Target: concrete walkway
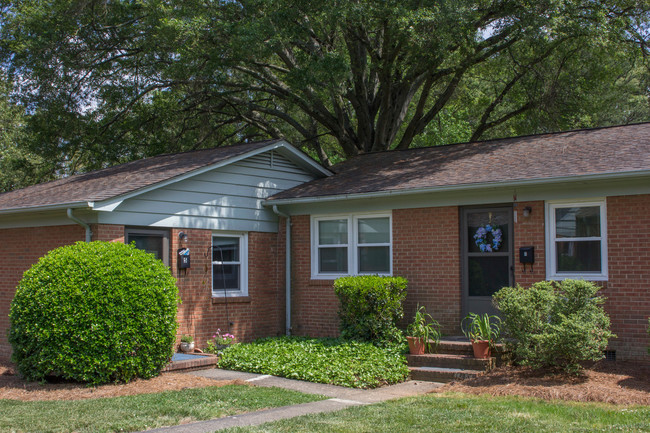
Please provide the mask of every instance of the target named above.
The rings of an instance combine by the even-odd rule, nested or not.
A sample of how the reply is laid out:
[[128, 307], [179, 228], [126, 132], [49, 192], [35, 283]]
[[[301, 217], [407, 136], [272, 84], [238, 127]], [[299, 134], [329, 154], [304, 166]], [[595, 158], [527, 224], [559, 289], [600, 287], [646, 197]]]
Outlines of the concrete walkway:
[[268, 422], [295, 417], [303, 415], [338, 411], [348, 407], [375, 403], [405, 397], [425, 394], [442, 385], [441, 383], [410, 381], [390, 386], [369, 390], [361, 390], [331, 385], [313, 383], [270, 376], [215, 369], [186, 373], [218, 380], [241, 379], [257, 386], [270, 387], [278, 387], [310, 394], [324, 395], [331, 398], [325, 400], [257, 411], [240, 415], [151, 430], [146, 433], [208, 433], [232, 427], [258, 425]]

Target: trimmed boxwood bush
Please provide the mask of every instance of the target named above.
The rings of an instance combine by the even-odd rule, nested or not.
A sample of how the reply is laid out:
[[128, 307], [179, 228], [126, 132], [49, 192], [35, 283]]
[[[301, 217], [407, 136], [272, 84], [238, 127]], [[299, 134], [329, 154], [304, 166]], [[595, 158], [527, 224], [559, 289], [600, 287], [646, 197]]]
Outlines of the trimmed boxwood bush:
[[79, 243], [52, 250], [24, 273], [11, 304], [9, 340], [13, 348], [12, 358], [21, 374], [28, 380], [44, 380], [49, 376], [95, 384], [111, 382], [125, 382], [137, 377], [148, 378], [157, 375], [172, 356], [175, 339], [178, 292], [174, 278], [167, 267], [152, 255], [126, 244], [101, 242]]
[[334, 290], [340, 302], [339, 312], [341, 337], [345, 338], [365, 340], [377, 343], [392, 342], [400, 342], [404, 340], [402, 332], [398, 329], [396, 324], [404, 315], [402, 303], [406, 296], [407, 280], [401, 277], [385, 277], [368, 275], [337, 278], [334, 283]]
[[527, 289], [520, 286], [503, 288], [494, 295], [494, 301], [501, 312], [506, 332], [513, 339], [511, 344], [515, 358], [521, 364], [536, 367], [556, 367], [571, 372], [580, 371], [580, 362], [585, 361], [602, 359], [609, 339], [615, 336], [610, 331], [610, 320], [602, 306], [605, 299], [597, 295], [600, 288], [593, 283], [581, 280], [567, 280], [559, 282], [537, 282]]

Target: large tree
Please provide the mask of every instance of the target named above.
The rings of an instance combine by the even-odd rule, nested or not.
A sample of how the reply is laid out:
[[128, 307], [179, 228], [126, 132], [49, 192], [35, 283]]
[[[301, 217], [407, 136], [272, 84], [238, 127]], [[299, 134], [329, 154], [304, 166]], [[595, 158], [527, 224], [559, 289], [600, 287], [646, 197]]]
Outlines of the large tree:
[[[332, 157], [349, 157], [360, 153], [435, 144], [442, 141], [474, 139], [505, 132], [538, 132], [546, 127], [592, 125], [575, 119], [590, 115], [587, 104], [598, 107], [598, 95], [585, 95], [585, 91], [603, 92], [605, 81], [609, 88], [626, 89], [635, 73], [643, 80], [648, 73], [637, 64], [644, 50], [649, 7], [646, 1], [610, 0], [585, 1], [559, 0], [512, 1], [508, 0], [440, 1], [380, 0], [185, 0], [181, 2], [155, 1], [3, 1], [0, 51], [4, 67], [21, 84], [17, 89], [30, 113], [31, 150], [57, 162], [57, 173], [66, 173], [168, 151], [182, 150], [259, 137], [285, 137], [313, 152], [327, 165]], [[629, 101], [633, 93], [646, 97], [642, 83], [623, 96], [616, 92], [616, 99]], [[647, 116], [647, 103], [635, 119]]]

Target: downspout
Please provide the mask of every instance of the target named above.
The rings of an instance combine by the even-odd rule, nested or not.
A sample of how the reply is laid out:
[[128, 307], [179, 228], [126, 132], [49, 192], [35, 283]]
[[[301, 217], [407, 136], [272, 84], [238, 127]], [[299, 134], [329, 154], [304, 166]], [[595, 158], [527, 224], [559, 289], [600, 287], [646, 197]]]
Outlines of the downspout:
[[285, 318], [286, 334], [291, 336], [291, 227], [290, 216], [278, 210], [277, 205], [273, 205], [273, 212], [278, 215], [285, 218], [285, 233], [286, 237], [285, 242], [285, 291], [286, 303], [285, 307], [286, 309]]
[[92, 232], [90, 226], [86, 223], [75, 216], [74, 216], [72, 208], [67, 208], [67, 214], [68, 218], [85, 228], [85, 242], [91, 242], [92, 238]]

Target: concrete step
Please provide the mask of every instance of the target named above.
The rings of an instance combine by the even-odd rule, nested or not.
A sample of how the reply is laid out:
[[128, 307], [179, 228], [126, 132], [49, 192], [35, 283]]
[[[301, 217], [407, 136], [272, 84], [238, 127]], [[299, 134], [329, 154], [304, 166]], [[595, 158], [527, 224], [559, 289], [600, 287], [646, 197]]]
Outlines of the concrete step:
[[431, 367], [409, 367], [411, 379], [415, 380], [448, 383], [449, 382], [462, 380], [475, 377], [483, 373], [475, 370], [467, 370], [455, 368]]
[[478, 359], [471, 355], [467, 355], [445, 354], [437, 353], [435, 354], [413, 355], [407, 355], [407, 362], [410, 367], [434, 367], [449, 368], [465, 370], [488, 371], [495, 367], [497, 361], [494, 357], [486, 359]]

